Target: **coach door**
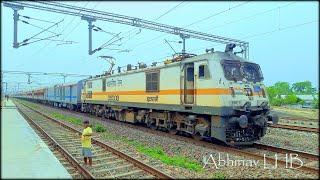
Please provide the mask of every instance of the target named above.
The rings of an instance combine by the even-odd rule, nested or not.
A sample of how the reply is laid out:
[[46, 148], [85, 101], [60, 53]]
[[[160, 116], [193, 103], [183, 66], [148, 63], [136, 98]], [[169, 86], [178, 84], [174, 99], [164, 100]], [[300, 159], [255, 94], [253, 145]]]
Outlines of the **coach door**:
[[69, 101], [71, 104], [72, 100], [72, 94], [73, 96], [72, 91], [72, 85], [70, 85], [69, 88]]
[[183, 104], [194, 104], [194, 64], [192, 63], [188, 63], [183, 65], [183, 77], [184, 75], [183, 85], [182, 90], [183, 88], [183, 94], [182, 98]]

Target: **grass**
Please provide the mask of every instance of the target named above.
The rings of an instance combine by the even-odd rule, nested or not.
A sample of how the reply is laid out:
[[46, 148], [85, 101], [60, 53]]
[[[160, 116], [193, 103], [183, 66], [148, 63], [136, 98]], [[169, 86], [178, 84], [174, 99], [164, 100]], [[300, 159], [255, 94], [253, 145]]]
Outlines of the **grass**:
[[317, 109], [306, 109], [308, 108], [302, 109], [297, 109], [282, 107], [271, 107], [275, 110], [280, 112], [285, 113], [289, 116], [296, 116], [309, 118], [314, 119], [318, 119], [319, 115], [318, 117], [319, 110]]
[[106, 130], [106, 128], [102, 125], [98, 123], [94, 125], [93, 128], [95, 132], [105, 132]]
[[103, 137], [110, 140], [120, 140], [129, 145], [133, 146], [137, 151], [155, 159], [159, 160], [165, 164], [184, 168], [198, 172], [204, 171], [203, 170], [202, 165], [198, 162], [195, 160], [191, 160], [188, 158], [180, 155], [170, 156], [160, 147], [151, 147], [147, 146], [142, 143], [135, 140], [129, 140], [125, 137], [122, 137], [116, 136], [107, 132], [103, 134]]
[[32, 104], [33, 103], [28, 103], [28, 105], [35, 109], [38, 109], [38, 105]]
[[52, 112], [51, 114], [50, 112], [50, 116], [51, 116], [55, 118], [63, 120], [69, 122], [73, 124], [80, 125], [82, 124], [82, 120], [78, 118], [73, 117], [64, 115], [56, 112]]
[[152, 147], [146, 146], [143, 144], [134, 140], [128, 140], [128, 142], [127, 143], [135, 147], [138, 152], [142, 153], [151, 157], [159, 160], [164, 163], [169, 165], [176, 166], [180, 167], [199, 172], [203, 170], [201, 164], [194, 160], [190, 160], [189, 158], [182, 156], [178, 155], [170, 156], [164, 152], [163, 148], [158, 146], [159, 147]]

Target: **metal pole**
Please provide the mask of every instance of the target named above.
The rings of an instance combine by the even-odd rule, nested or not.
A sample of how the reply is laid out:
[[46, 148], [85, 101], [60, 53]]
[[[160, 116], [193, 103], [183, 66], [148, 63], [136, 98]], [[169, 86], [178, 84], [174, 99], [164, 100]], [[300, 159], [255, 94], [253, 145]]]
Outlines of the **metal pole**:
[[93, 26], [92, 25], [92, 21], [88, 20], [88, 24], [89, 34], [89, 55], [90, 55], [94, 54], [92, 52], [92, 30]]
[[18, 11], [17, 9], [13, 9], [14, 11], [13, 17], [14, 21], [14, 37], [13, 44], [13, 48], [18, 48], [19, 46], [19, 44], [17, 38], [18, 28], [18, 24], [19, 16]]
[[81, 18], [82, 20], [86, 20], [88, 23], [89, 40], [89, 51], [88, 49], [89, 55], [92, 55], [93, 54], [92, 47], [92, 31], [93, 27], [92, 22], [93, 22], [97, 19], [90, 17], [86, 16], [82, 16]]
[[185, 38], [184, 37], [182, 38], [183, 42], [183, 46], [182, 53], [185, 54]]
[[28, 84], [32, 83], [30, 81], [30, 76], [32, 75], [28, 74], [27, 73], [28, 77]]

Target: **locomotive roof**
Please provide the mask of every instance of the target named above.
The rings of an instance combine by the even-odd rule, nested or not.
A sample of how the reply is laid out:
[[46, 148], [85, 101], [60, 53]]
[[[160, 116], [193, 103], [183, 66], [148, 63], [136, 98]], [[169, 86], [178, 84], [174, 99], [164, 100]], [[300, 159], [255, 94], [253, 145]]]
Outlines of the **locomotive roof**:
[[144, 68], [139, 69], [135, 69], [128, 71], [117, 73], [110, 75], [105, 75], [95, 76], [84, 80], [92, 80], [99, 79], [103, 77], [114, 77], [121, 76], [121, 75], [134, 73], [146, 71], [159, 69], [172, 66], [177, 66], [181, 64], [193, 62], [203, 60], [218, 61], [226, 59], [227, 60], [234, 60], [251, 62], [238, 56], [233, 54], [234, 53], [229, 53], [218, 51], [214, 51], [216, 52], [208, 53], [207, 53], [191, 57], [185, 59], [181, 61], [174, 62], [157, 66], [151, 66]]

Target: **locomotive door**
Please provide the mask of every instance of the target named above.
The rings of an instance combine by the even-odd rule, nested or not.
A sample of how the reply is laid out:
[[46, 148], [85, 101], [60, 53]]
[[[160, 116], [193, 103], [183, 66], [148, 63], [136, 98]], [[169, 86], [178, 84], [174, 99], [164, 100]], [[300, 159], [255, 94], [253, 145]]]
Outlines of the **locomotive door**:
[[183, 71], [184, 80], [183, 85], [183, 104], [194, 104], [194, 64], [192, 63], [186, 63], [188, 64], [184, 64]]

